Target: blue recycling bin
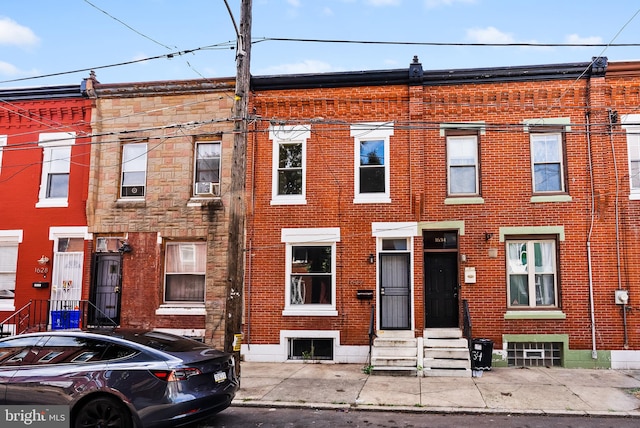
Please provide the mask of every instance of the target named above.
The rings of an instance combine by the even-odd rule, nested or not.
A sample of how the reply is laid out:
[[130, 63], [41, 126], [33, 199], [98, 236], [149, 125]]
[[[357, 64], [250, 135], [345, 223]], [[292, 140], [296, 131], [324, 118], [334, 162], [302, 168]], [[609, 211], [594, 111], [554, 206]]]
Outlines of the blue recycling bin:
[[80, 327], [80, 310], [62, 310], [60, 311], [51, 311], [51, 326], [52, 330], [75, 329]]

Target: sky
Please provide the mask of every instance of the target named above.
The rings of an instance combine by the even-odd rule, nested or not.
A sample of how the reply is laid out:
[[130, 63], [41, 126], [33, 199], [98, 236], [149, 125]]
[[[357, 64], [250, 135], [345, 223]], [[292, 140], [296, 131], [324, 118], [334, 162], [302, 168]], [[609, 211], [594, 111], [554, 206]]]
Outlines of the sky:
[[[425, 70], [437, 70], [587, 62], [596, 56], [607, 56], [610, 61], [640, 60], [640, 3], [627, 0], [253, 0], [252, 21], [251, 75], [269, 75], [398, 69], [407, 68], [416, 54]], [[93, 68], [100, 83], [115, 83], [231, 77], [236, 75], [235, 49], [236, 31], [234, 25], [240, 23], [240, 0], [227, 0], [231, 13], [223, 0], [0, 0], [0, 88], [79, 84]], [[478, 46], [473, 44], [523, 44], [527, 46]], [[541, 46], [568, 44], [583, 46]], [[637, 46], [609, 46], [627, 44]]]

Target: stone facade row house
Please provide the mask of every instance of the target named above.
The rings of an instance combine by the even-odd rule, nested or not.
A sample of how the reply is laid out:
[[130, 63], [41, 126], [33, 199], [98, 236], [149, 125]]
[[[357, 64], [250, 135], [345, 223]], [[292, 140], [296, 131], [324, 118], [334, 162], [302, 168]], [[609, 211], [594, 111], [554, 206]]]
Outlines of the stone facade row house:
[[[392, 371], [422, 375], [470, 375], [471, 368], [489, 355], [489, 364], [523, 366], [640, 367], [638, 235], [640, 228], [640, 62], [608, 62], [605, 57], [582, 63], [456, 70], [426, 70], [416, 57], [406, 69], [252, 77], [247, 125], [246, 220], [242, 358], [254, 361], [323, 361], [365, 364], [373, 371]], [[41, 299], [49, 303], [44, 322], [50, 326], [62, 316], [79, 314], [79, 324], [113, 323], [121, 326], [165, 329], [221, 346], [224, 336], [230, 171], [233, 146], [234, 79], [103, 84], [91, 77], [64, 97], [31, 89], [27, 100], [10, 99], [11, 91], [4, 91], [5, 112], [0, 112], [0, 137], [5, 136], [0, 167], [0, 286], [16, 300], [0, 308], [7, 327], [18, 324], [15, 313]], [[82, 262], [78, 278], [57, 275], [65, 255], [60, 242], [76, 243]], [[69, 206], [42, 206], [48, 183], [65, 183], [67, 173]], [[73, 143], [52, 143], [40, 134], [60, 132], [75, 135]], [[80, 107], [62, 107], [52, 120], [42, 120], [56, 103], [77, 103]], [[80, 206], [82, 211], [73, 219], [70, 208]], [[59, 147], [60, 159], [47, 158]], [[41, 278], [45, 269], [54, 270], [48, 278]], [[68, 300], [62, 307], [50, 302]]]

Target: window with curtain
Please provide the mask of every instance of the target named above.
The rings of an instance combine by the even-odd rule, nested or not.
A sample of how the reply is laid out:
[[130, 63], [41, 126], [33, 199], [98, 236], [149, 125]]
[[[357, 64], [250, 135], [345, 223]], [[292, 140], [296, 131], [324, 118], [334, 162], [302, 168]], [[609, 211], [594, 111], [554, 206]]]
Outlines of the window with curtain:
[[332, 246], [323, 246], [295, 245], [291, 247], [290, 274], [290, 304], [295, 305], [324, 304], [328, 305], [333, 303], [332, 290], [333, 273], [332, 270], [333, 265], [332, 258]]
[[546, 192], [565, 192], [564, 183], [562, 135], [559, 131], [555, 133], [530, 133], [533, 176], [533, 185], [535, 193]]
[[196, 303], [204, 303], [205, 291], [206, 257], [207, 244], [203, 242], [184, 242], [182, 243], [167, 243], [166, 247], [165, 266], [165, 294], [164, 298], [165, 302]]
[[475, 135], [467, 135], [465, 136], [451, 136], [447, 137], [448, 188], [450, 195], [476, 195], [479, 193], [478, 137]]
[[508, 307], [517, 308], [557, 307], [558, 300], [556, 262], [556, 245], [555, 240], [508, 240], [506, 244], [508, 293]]

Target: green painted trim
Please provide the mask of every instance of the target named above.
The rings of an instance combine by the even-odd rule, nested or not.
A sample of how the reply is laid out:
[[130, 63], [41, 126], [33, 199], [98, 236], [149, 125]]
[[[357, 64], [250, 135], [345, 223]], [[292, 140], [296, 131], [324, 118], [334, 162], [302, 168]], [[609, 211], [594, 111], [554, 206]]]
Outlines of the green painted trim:
[[[543, 342], [547, 343], [551, 342], [562, 343], [562, 357], [561, 366], [567, 368], [594, 368], [611, 369], [611, 350], [601, 350], [597, 351], [597, 359], [592, 359], [592, 350], [573, 350], [569, 349], [569, 335], [565, 334], [504, 334], [502, 338], [504, 349], [506, 349], [509, 342], [527, 342], [538, 343]], [[500, 354], [493, 354], [492, 359], [492, 363], [497, 367], [508, 367], [508, 361], [505, 351]]]
[[539, 195], [541, 196], [532, 196], [530, 200], [531, 203], [538, 203], [559, 202], [572, 202], [572, 197], [569, 195], [551, 195], [545, 196]]
[[457, 197], [453, 198], [447, 198], [444, 200], [444, 204], [447, 205], [452, 205], [475, 204], [484, 204], [484, 198], [480, 197]]
[[567, 368], [588, 368], [611, 369], [611, 351], [607, 350], [603, 351], [597, 351], [597, 359], [592, 358], [590, 350], [569, 350], [563, 359], [563, 366]]
[[551, 311], [545, 310], [543, 311], [507, 311], [504, 316], [504, 320], [527, 319], [566, 319], [566, 314], [561, 311]]
[[446, 123], [440, 123], [440, 136], [443, 137], [445, 136], [445, 131], [448, 129], [459, 129], [480, 130], [480, 135], [485, 135], [486, 129], [485, 121], [471, 121], [473, 122], [451, 123], [452, 122]]
[[459, 235], [463, 236], [465, 233], [465, 224], [463, 220], [458, 221], [450, 221], [428, 222], [418, 222], [418, 230], [421, 235], [423, 230], [445, 230], [449, 229], [453, 230], [456, 229], [459, 231]]
[[537, 118], [527, 119], [523, 120], [523, 128], [524, 132], [529, 132], [529, 127], [537, 126], [558, 125], [562, 125], [565, 127], [565, 131], [571, 131], [571, 117], [559, 117], [557, 118]]
[[564, 226], [526, 226], [522, 227], [500, 227], [499, 230], [500, 237], [499, 238], [500, 242], [504, 242], [504, 235], [515, 235], [538, 234], [557, 234], [560, 241], [564, 241], [565, 237]]

